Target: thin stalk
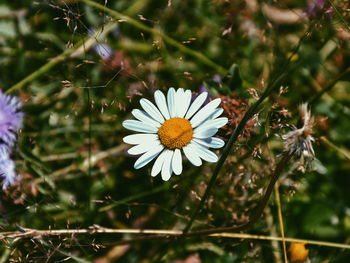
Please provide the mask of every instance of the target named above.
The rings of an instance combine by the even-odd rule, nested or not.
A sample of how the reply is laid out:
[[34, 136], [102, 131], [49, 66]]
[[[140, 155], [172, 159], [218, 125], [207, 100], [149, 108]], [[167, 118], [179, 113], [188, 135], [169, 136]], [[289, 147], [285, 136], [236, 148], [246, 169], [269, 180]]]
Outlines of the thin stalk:
[[148, 32], [157, 36], [161, 37], [165, 42], [174, 47], [178, 49], [182, 52], [196, 58], [204, 64], [214, 69], [219, 73], [223, 75], [226, 75], [228, 71], [224, 68], [211, 60], [200, 52], [191, 49], [170, 37], [166, 34], [160, 31], [150, 27], [134, 19], [133, 18], [122, 13], [111, 9], [101, 4], [95, 2], [91, 0], [80, 0], [80, 1], [96, 8], [104, 12], [108, 13], [117, 20], [123, 22], [127, 23], [143, 31]]
[[284, 226], [283, 221], [282, 213], [280, 196], [279, 191], [279, 184], [277, 181], [274, 188], [275, 195], [275, 199], [277, 204], [278, 211], [278, 215], [280, 230], [281, 235], [282, 239], [283, 249], [284, 255], [284, 259], [285, 263], [288, 263], [287, 252], [285, 240]]
[[162, 185], [152, 189], [151, 190], [142, 192], [128, 197], [121, 200], [116, 201], [111, 204], [106, 206], [99, 209], [99, 212], [101, 212], [109, 210], [113, 208], [122, 204], [128, 203], [137, 199], [139, 199], [156, 193], [167, 190], [169, 189], [171, 185], [169, 184], [162, 184]]
[[87, 177], [88, 190], [87, 207], [89, 216], [90, 226], [92, 223], [93, 218], [92, 213], [93, 209], [92, 196], [92, 177], [91, 170], [92, 164], [91, 166], [92, 146], [92, 134], [91, 127], [92, 119], [91, 98], [90, 89], [86, 89], [87, 108], [88, 114], [88, 158]]
[[314, 103], [319, 99], [321, 98], [323, 94], [328, 92], [334, 87], [337, 82], [341, 80], [345, 77], [350, 73], [350, 67], [349, 67], [346, 69], [341, 73], [334, 79], [324, 88], [319, 92], [312, 97], [309, 101], [309, 104], [313, 104]]
[[[271, 209], [268, 205], [265, 209], [267, 228], [269, 229], [270, 236], [278, 236], [276, 225], [275, 226], [274, 220]], [[277, 263], [281, 263], [283, 262], [282, 257], [282, 255], [279, 242], [275, 240], [271, 240], [271, 251], [273, 255], [274, 261], [272, 262]]]
[[[157, 229], [118, 229], [106, 228], [94, 225], [94, 228], [88, 229], [60, 229], [40, 230], [24, 228], [24, 233], [19, 231], [5, 232], [0, 232], [0, 237], [3, 238], [15, 239], [44, 236], [79, 235], [84, 235], [111, 234], [118, 235], [122, 234], [135, 235], [151, 235], [150, 237], [160, 237], [163, 239], [167, 239], [170, 237], [180, 237], [183, 235], [183, 231], [179, 230]], [[283, 241], [282, 237], [260, 235], [236, 233], [217, 232], [219, 233], [207, 235], [211, 237], [243, 239], [262, 240], [270, 241], [272, 240], [281, 242]], [[345, 249], [350, 249], [350, 244], [338, 243], [304, 239], [284, 237], [285, 242], [292, 242], [305, 243], [309, 245], [313, 245], [322, 246]], [[137, 241], [149, 240], [148, 236], [143, 236]], [[128, 243], [132, 242], [135, 240], [124, 240], [121, 242]]]
[[345, 157], [346, 159], [350, 160], [350, 151], [344, 148], [340, 147], [339, 147], [327, 139], [327, 138], [323, 136], [319, 138], [325, 145], [334, 150], [341, 156]]

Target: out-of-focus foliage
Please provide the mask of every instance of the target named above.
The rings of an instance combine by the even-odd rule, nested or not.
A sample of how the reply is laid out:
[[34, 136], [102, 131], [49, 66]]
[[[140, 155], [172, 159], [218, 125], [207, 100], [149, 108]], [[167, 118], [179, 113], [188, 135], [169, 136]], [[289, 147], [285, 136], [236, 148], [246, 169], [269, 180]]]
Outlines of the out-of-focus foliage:
[[[349, 67], [350, 34], [348, 1], [297, 0], [277, 1], [171, 0], [95, 1], [109, 8], [126, 14], [147, 26], [160, 31], [226, 69], [225, 76], [201, 60], [166, 42], [158, 35], [152, 35], [122, 20], [116, 21], [111, 14], [79, 1], [60, 0], [56, 1], [0, 1], [0, 56], [1, 70], [0, 87], [4, 92], [70, 48], [82, 47], [15, 92], [24, 104], [25, 122], [13, 155], [21, 178], [18, 185], [0, 193], [1, 232], [31, 229], [81, 229], [96, 225], [115, 228], [183, 229], [204, 192], [215, 165], [210, 163], [197, 168], [184, 161], [184, 172], [167, 182], [150, 176], [150, 166], [137, 170], [132, 169], [135, 158], [126, 153], [122, 138], [130, 132], [121, 127], [122, 121], [131, 117], [131, 110], [138, 107], [141, 96], [152, 100], [155, 89], [166, 91], [171, 86], [191, 89], [195, 94], [207, 88], [212, 98], [220, 96], [230, 123], [218, 133], [226, 142], [245, 113], [274, 79], [281, 74], [288, 74], [282, 85], [265, 100], [258, 112], [248, 123], [232, 150], [206, 203], [193, 229], [236, 225], [247, 222], [262, 195], [283, 148], [281, 136], [299, 124], [297, 106], [303, 102], [309, 102], [314, 118], [315, 158], [310, 169], [303, 173], [295, 160], [289, 163], [279, 181], [285, 234], [289, 237], [346, 243], [350, 240], [350, 121], [350, 75], [342, 75]], [[86, 235], [41, 236], [36, 238], [4, 239], [1, 246], [2, 262], [56, 262], [72, 257], [83, 262], [152, 262], [161, 258], [166, 262], [283, 262], [283, 245], [267, 241], [257, 241], [206, 236], [172, 241], [156, 240], [118, 246], [116, 242], [135, 237], [130, 235]], [[247, 233], [280, 237], [276, 203], [272, 197], [263, 216]], [[350, 253], [342, 249], [306, 245], [310, 262], [350, 262]], [[104, 34], [91, 48], [92, 35]], [[328, 85], [332, 85], [322, 96], [318, 96]]]

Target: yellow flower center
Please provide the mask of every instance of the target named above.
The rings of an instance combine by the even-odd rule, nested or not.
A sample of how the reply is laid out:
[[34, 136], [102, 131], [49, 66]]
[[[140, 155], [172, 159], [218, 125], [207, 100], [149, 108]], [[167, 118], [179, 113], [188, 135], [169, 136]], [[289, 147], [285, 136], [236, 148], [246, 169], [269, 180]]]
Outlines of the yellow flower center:
[[161, 126], [158, 131], [158, 135], [162, 144], [166, 147], [170, 149], [182, 148], [188, 144], [192, 140], [193, 134], [193, 129], [190, 122], [186, 119], [182, 118], [172, 118], [165, 121]]

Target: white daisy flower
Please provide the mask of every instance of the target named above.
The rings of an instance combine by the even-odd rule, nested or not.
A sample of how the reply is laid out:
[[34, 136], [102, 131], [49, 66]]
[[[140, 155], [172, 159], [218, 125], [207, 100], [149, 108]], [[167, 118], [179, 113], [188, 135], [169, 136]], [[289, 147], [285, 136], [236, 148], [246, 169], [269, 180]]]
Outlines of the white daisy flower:
[[209, 162], [217, 162], [218, 158], [209, 148], [217, 149], [224, 146], [224, 141], [213, 136], [217, 133], [218, 129], [226, 124], [228, 120], [226, 117], [217, 118], [222, 114], [223, 109], [218, 107], [221, 101], [219, 98], [213, 100], [201, 108], [208, 96], [208, 92], [203, 92], [191, 103], [192, 95], [191, 91], [179, 88], [176, 92], [174, 88], [170, 88], [166, 98], [162, 92], [158, 90], [154, 93], [155, 105], [150, 101], [144, 98], [139, 101], [143, 110], [135, 109], [131, 113], [137, 120], [125, 120], [122, 125], [127, 129], [141, 133], [130, 135], [123, 138], [124, 142], [135, 146], [129, 149], [128, 153], [132, 155], [141, 155], [134, 164], [134, 168], [138, 169], [143, 167], [157, 157], [153, 165], [151, 173], [153, 177], [161, 173], [161, 177], [165, 181], [169, 180], [173, 172], [177, 175], [181, 174], [183, 169], [182, 164], [182, 154], [184, 154], [193, 165], [198, 166], [202, 165], [202, 159]]

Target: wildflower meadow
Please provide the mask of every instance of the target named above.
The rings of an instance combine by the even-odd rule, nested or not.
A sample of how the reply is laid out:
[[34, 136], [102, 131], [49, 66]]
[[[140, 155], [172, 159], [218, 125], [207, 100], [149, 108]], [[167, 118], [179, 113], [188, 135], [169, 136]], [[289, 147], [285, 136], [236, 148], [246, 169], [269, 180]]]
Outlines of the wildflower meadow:
[[3, 0], [0, 6], [0, 262], [92, 262], [96, 263], [123, 262], [226, 263], [231, 262], [260, 263], [350, 263], [350, 6], [348, 0], [289, 0], [283, 1], [235, 0], [63, 0], [15, 1]]

